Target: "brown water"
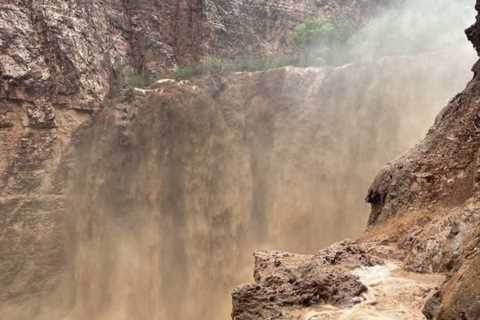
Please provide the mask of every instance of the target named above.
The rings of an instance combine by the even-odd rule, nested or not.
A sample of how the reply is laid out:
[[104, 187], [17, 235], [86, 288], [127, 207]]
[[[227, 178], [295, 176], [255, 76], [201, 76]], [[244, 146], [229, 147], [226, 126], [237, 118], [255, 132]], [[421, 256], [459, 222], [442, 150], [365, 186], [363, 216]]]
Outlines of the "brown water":
[[300, 310], [291, 310], [292, 319], [305, 320], [421, 320], [425, 319], [422, 310], [428, 296], [435, 288], [441, 285], [446, 278], [438, 274], [422, 274], [422, 275], [401, 271], [398, 265], [394, 263], [388, 263], [384, 265], [359, 269], [353, 271], [368, 288], [368, 292], [364, 294], [359, 303], [353, 306], [340, 308], [326, 305], [315, 308], [304, 309]]
[[[256, 248], [274, 248], [311, 252], [337, 240], [358, 235], [366, 222], [368, 210], [362, 199], [372, 177], [384, 163], [412, 145], [424, 134], [442, 105], [467, 81], [468, 73], [459, 69], [453, 74], [449, 51], [418, 56], [390, 57], [367, 64], [354, 64], [335, 68], [274, 70], [266, 73], [231, 75], [223, 91], [213, 97], [209, 92], [209, 85], [194, 86], [179, 84], [159, 94], [132, 102], [119, 103], [98, 117], [93, 125], [79, 133], [71, 161], [76, 169], [70, 172], [68, 248], [71, 262], [61, 295], [70, 296], [68, 320], [99, 319], [227, 319], [230, 309], [229, 292], [234, 285], [250, 279], [252, 261], [249, 254]], [[463, 61], [465, 70], [471, 62]]]

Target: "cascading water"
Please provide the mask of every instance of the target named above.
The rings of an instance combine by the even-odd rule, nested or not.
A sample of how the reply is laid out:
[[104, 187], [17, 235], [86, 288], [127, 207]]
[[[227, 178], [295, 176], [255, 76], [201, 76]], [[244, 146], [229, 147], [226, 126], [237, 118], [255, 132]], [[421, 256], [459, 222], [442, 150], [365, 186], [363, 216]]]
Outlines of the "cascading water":
[[[428, 122], [417, 118], [419, 108], [431, 118], [439, 111], [436, 107], [448, 96], [451, 79], [446, 77], [448, 71], [440, 68], [417, 81], [412, 81], [412, 72], [417, 62], [419, 74], [425, 74], [426, 65], [435, 55], [387, 59], [370, 65], [357, 65], [321, 70], [276, 70], [262, 74], [233, 76], [227, 80], [228, 86], [216, 99], [190, 88], [173, 88], [167, 97], [158, 95], [136, 100], [121, 110], [106, 114], [82, 135], [75, 151], [78, 172], [72, 176], [71, 215], [76, 237], [72, 239], [75, 298], [81, 316], [103, 319], [165, 319], [169, 318], [186, 319], [196, 316], [206, 319], [222, 319], [228, 311], [228, 293], [232, 286], [247, 279], [250, 252], [259, 247], [308, 251], [358, 233], [365, 224], [367, 210], [362, 203], [363, 192], [371, 176], [385, 161], [406, 148], [425, 130]], [[119, 125], [118, 118], [125, 115], [131, 118], [127, 126]], [[444, 97], [423, 94], [432, 91], [445, 93]], [[223, 316], [217, 314], [219, 305], [225, 305]]]
[[[57, 294], [67, 297], [68, 320], [101, 319], [109, 320], [136, 319], [226, 319], [230, 308], [228, 293], [234, 285], [249, 278], [250, 252], [259, 248], [277, 248], [306, 252], [318, 249], [334, 241], [358, 235], [366, 224], [367, 210], [363, 197], [371, 178], [384, 163], [409, 147], [423, 135], [442, 105], [466, 83], [474, 56], [473, 50], [466, 49], [463, 42], [445, 48], [443, 43], [413, 52], [408, 50], [369, 56], [366, 62], [356, 62], [343, 66], [314, 69], [289, 68], [250, 74], [233, 74], [223, 79], [206, 79], [191, 83], [172, 84], [144, 97], [138, 96], [115, 102], [90, 125], [79, 132], [66, 164], [70, 165], [67, 221], [69, 262], [66, 279]], [[448, 6], [444, 14], [453, 16], [456, 37], [472, 19]], [[370, 25], [373, 30], [387, 32], [383, 18]], [[370, 39], [360, 32], [355, 47]], [[446, 1], [434, 5], [442, 7]]]

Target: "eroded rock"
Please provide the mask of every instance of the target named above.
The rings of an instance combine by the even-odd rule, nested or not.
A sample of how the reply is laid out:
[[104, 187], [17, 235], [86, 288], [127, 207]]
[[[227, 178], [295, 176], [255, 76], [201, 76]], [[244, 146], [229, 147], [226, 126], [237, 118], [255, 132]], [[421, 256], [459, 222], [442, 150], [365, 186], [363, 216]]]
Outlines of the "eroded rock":
[[312, 256], [306, 256], [277, 252], [255, 252], [255, 270], [254, 275], [255, 283], [237, 288], [232, 294], [233, 304], [232, 318], [236, 320], [265, 319], [286, 319], [286, 309], [290, 307], [307, 307], [318, 304], [347, 305], [355, 304], [358, 300], [355, 299], [367, 290], [366, 286], [360, 282], [357, 276], [353, 275], [350, 271], [357, 267], [371, 266], [383, 263], [380, 259], [370, 255], [359, 245], [353, 242], [343, 242], [332, 246]]

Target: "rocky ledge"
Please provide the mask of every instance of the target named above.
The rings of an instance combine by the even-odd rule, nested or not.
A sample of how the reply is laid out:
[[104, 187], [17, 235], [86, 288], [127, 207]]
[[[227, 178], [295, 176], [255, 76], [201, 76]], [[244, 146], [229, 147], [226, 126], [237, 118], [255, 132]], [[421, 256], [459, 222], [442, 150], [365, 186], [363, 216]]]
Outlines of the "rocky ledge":
[[335, 305], [353, 305], [362, 293], [367, 292], [367, 287], [359, 281], [359, 278], [350, 272], [355, 268], [371, 266], [384, 263], [380, 258], [370, 255], [359, 245], [353, 242], [342, 242], [312, 256], [275, 252], [255, 252], [255, 283], [243, 286], [233, 292], [233, 309], [232, 318], [236, 320], [271, 319], [286, 319], [294, 307], [307, 307], [323, 303]]
[[433, 297], [445, 278], [442, 274], [419, 274], [402, 270], [401, 255], [394, 246], [380, 244], [376, 242], [345, 241], [336, 244], [311, 256], [276, 252], [255, 252], [255, 283], [239, 287], [233, 293], [233, 308], [232, 319], [237, 320], [275, 319], [290, 320], [349, 319], [379, 319], [416, 320], [424, 319], [421, 308], [429, 298]]

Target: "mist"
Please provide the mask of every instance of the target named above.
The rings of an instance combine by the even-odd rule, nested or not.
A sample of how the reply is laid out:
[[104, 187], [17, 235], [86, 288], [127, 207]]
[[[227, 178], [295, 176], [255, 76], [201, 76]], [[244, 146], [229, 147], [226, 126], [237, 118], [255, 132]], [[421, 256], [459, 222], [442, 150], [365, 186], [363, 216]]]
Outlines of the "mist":
[[[406, 0], [393, 4], [379, 17], [373, 20], [350, 39], [345, 50], [344, 54], [356, 61], [372, 61], [386, 56], [413, 55], [422, 53], [455, 49], [458, 59], [465, 59], [471, 62], [473, 58], [471, 45], [466, 39], [464, 31], [474, 20], [474, 1], [467, 0], [451, 1], [441, 0], [437, 1], [431, 0], [414, 1]], [[458, 68], [465, 68], [464, 64], [459, 64]], [[466, 52], [460, 51], [461, 47]]]
[[429, 0], [411, 1], [393, 5], [382, 15], [357, 32], [336, 56], [343, 64], [321, 68], [290, 68], [251, 74], [232, 74], [221, 80], [221, 89], [213, 95], [210, 80], [200, 81], [191, 86], [180, 85], [150, 97], [115, 101], [89, 125], [77, 133], [74, 146], [65, 157], [65, 175], [69, 183], [65, 221], [65, 247], [68, 263], [62, 283], [36, 319], [50, 318], [54, 311], [63, 320], [111, 320], [228, 319], [230, 310], [230, 289], [251, 277], [252, 251], [258, 248], [312, 252], [347, 237], [355, 238], [365, 229], [369, 210], [363, 199], [370, 182], [381, 167], [419, 141], [433, 123], [435, 115], [471, 78], [470, 68], [475, 60], [474, 52], [462, 32], [473, 20], [473, 1]]

